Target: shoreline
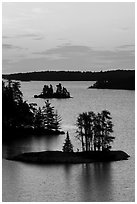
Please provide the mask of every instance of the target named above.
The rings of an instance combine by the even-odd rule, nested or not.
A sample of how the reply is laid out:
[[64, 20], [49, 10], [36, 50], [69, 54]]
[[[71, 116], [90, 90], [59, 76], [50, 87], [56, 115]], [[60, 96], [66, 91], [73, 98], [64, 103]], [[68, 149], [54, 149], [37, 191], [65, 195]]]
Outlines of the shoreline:
[[39, 98], [46, 99], [50, 99], [54, 98], [59, 99], [65, 99], [74, 98], [70, 96], [69, 97], [65, 96], [58, 96], [54, 95], [50, 96], [49, 95], [45, 96], [40, 94], [41, 95], [34, 95], [34, 98]]
[[133, 88], [128, 88], [114, 87], [95, 87], [92, 85], [93, 86], [89, 86], [88, 89], [103, 89], [108, 90], [106, 89], [111, 90], [124, 90], [135, 91], [135, 89]]

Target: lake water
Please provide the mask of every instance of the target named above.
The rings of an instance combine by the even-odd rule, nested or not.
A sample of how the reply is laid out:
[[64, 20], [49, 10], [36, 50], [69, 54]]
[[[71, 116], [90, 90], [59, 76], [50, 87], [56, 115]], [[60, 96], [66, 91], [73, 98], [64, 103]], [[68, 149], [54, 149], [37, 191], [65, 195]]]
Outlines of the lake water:
[[[62, 135], [49, 137], [43, 137], [37, 138], [33, 136], [26, 140], [21, 140], [14, 142], [9, 145], [3, 145], [3, 177], [2, 185], [3, 197], [3, 201], [13, 202], [15, 201], [22, 202], [26, 201], [43, 202], [68, 202], [72, 201], [83, 202], [103, 201], [116, 202], [122, 202], [120, 201], [130, 202], [135, 200], [135, 92], [126, 90], [107, 90], [87, 89], [87, 87], [91, 85], [91, 82], [62, 82], [62, 85], [68, 89], [73, 97], [69, 99], [51, 99], [50, 101], [53, 106], [57, 109], [59, 114], [62, 118], [62, 129], [69, 132], [71, 140], [74, 146], [74, 150], [81, 149], [81, 144], [76, 138], [76, 127], [75, 125], [78, 114], [87, 111], [101, 112], [102, 110], [106, 109], [110, 111], [112, 116], [112, 120], [114, 124], [114, 132], [113, 134], [116, 138], [112, 146], [114, 150], [122, 150], [128, 153], [130, 156], [129, 160], [105, 163], [78, 164], [72, 165], [35, 165], [5, 160], [4, 158], [8, 155], [32, 151], [55, 150], [62, 150], [62, 148], [66, 135]], [[58, 82], [21, 82], [21, 90], [23, 91], [24, 99], [30, 102], [36, 102], [40, 106], [44, 106], [44, 99], [39, 99], [33, 98], [33, 94], [39, 94], [42, 90], [44, 84], [51, 84], [55, 87]]]

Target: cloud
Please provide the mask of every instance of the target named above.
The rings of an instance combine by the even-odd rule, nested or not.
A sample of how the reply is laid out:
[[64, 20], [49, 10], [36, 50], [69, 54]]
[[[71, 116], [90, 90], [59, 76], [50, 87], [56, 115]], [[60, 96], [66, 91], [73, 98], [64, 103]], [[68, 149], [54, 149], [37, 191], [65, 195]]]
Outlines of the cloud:
[[23, 34], [17, 35], [15, 36], [20, 38], [21, 37], [38, 37], [38, 35], [36, 34], [30, 33], [32, 34], [28, 33], [30, 34]]
[[5, 35], [1, 37], [4, 39], [10, 39], [15, 38], [17, 39], [20, 38], [18, 39], [23, 38], [32, 38], [34, 40], [43, 40], [44, 38], [45, 37], [40, 34], [31, 33], [27, 33], [25, 34], [20, 34], [12, 36], [9, 36]]
[[40, 34], [30, 33], [26, 34], [22, 34], [15, 36], [18, 38], [30, 38], [34, 40], [43, 40], [44, 38], [44, 36]]
[[8, 39], [12, 37], [8, 36], [4, 36], [6, 35], [2, 36], [3, 39]]
[[131, 50], [124, 49], [110, 50], [95, 49], [88, 46], [78, 45], [69, 45], [63, 44], [65, 45], [59, 46], [54, 48], [39, 52], [33, 52], [31, 57], [20, 58], [17, 63], [13, 62], [9, 64], [5, 64], [5, 67], [9, 66], [13, 68], [14, 69], [20, 67], [23, 69], [21, 70], [27, 70], [28, 67], [33, 70], [34, 70], [36, 66], [37, 68], [42, 70], [45, 67], [52, 70], [88, 70], [92, 69], [92, 68], [97, 70], [106, 69], [111, 69], [111, 68], [115, 69], [120, 68], [127, 69], [134, 68], [135, 64], [135, 56], [133, 51]]
[[41, 36], [33, 38], [35, 40], [43, 40], [45, 38]]
[[36, 7], [34, 8], [33, 8], [31, 12], [33, 13], [31, 14], [40, 15], [45, 14], [46, 12], [46, 14], [51, 12], [47, 9], [45, 7], [44, 9], [41, 7]]
[[134, 54], [133, 50], [129, 50], [125, 48], [133, 47], [133, 45], [127, 45], [119, 46], [117, 50], [99, 50], [91, 48], [91, 47], [79, 45], [63, 45], [55, 48], [54, 48], [39, 52], [33, 52], [33, 54], [41, 55], [51, 59], [75, 59], [77, 60], [81, 58], [82, 59], [85, 61], [86, 60], [100, 61], [104, 59], [106, 59], [106, 61], [112, 59], [124, 59], [125, 57], [125, 61], [129, 56], [134, 56]]
[[19, 49], [23, 49], [23, 50], [28, 48], [23, 48], [19, 46], [17, 46], [10, 44], [3, 43], [2, 45], [2, 49], [6, 49], [4, 50], [8, 49], [6, 50]]
[[45, 37], [40, 34], [30, 33], [26, 34], [21, 34], [16, 36], [16, 38], [32, 38], [34, 40], [43, 40], [44, 38]]
[[126, 31], [127, 31], [131, 28], [127, 27], [122, 27], [121, 30]]
[[135, 45], [131, 44], [126, 44], [124, 45], [119, 46], [116, 48], [121, 49], [127, 49], [132, 50], [130, 49], [135, 50]]
[[57, 55], [61, 57], [62, 55], [62, 58], [66, 58], [81, 56], [85, 56], [86, 54], [91, 52], [91, 48], [87, 46], [76, 45], [64, 44], [66, 45], [56, 47], [56, 48], [49, 49], [44, 51], [38, 52], [34, 52], [33, 54], [43, 55], [47, 56], [54, 55], [58, 56]]
[[2, 63], [7, 64], [9, 64], [13, 61], [10, 59], [2, 59]]
[[40, 38], [44, 37], [40, 34], [31, 33], [27, 33], [25, 34], [20, 34], [15, 36], [15, 37], [20, 38]]
[[91, 51], [91, 48], [87, 46], [75, 45], [63, 45], [65, 46], [60, 46], [56, 48], [48, 50], [48, 51], [45, 52], [48, 54], [54, 53], [67, 54], [81, 54], [79, 53], [84, 54]]

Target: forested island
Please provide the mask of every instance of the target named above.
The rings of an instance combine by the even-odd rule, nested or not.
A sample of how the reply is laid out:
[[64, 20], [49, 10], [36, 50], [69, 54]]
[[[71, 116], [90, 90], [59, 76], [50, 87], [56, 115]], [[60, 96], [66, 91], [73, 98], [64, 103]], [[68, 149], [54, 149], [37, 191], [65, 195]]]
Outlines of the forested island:
[[[84, 113], [80, 115], [77, 119], [78, 124], [78, 134], [79, 140], [81, 137], [82, 151], [77, 150], [77, 152], [73, 152], [73, 146], [69, 137], [69, 133], [67, 131], [67, 135], [63, 146], [62, 151], [52, 151], [32, 152], [28, 152], [13, 156], [8, 156], [7, 159], [10, 160], [25, 162], [31, 163], [46, 164], [76, 164], [83, 163], [102, 162], [106, 162], [115, 161], [126, 160], [130, 157], [129, 156], [128, 154], [122, 151], [110, 151], [111, 145], [110, 147], [110, 142], [112, 142], [114, 138], [108, 134], [113, 131], [112, 130], [112, 124], [107, 126], [109, 126], [108, 128], [104, 126], [106, 134], [103, 136], [97, 134], [104, 129], [96, 130], [96, 136], [94, 135], [93, 137], [93, 129], [91, 134], [90, 136], [88, 132], [89, 128], [87, 128], [86, 123], [90, 121], [88, 116], [86, 119], [85, 115], [90, 116], [91, 112], [87, 113]], [[109, 117], [108, 121], [107, 119], [104, 120], [108, 123], [107, 124], [111, 123]], [[84, 121], [83, 119], [84, 124], [82, 125], [80, 121], [83, 117]], [[90, 132], [92, 128], [94, 129], [94, 127], [90, 127]], [[84, 130], [88, 130], [86, 133]], [[109, 129], [110, 127], [111, 131]]]
[[44, 85], [43, 89], [41, 94], [37, 95], [34, 95], [34, 98], [55, 98], [60, 99], [71, 98], [70, 94], [66, 88], [61, 85], [61, 84], [60, 82], [57, 86], [56, 84], [56, 91], [53, 90], [53, 87], [50, 83], [50, 86], [46, 85]]
[[81, 163], [102, 162], [106, 162], [123, 160], [127, 160], [130, 156], [128, 154], [122, 151], [110, 151], [111, 147], [110, 143], [115, 139], [109, 133], [113, 132], [112, 127], [113, 125], [111, 121], [110, 113], [107, 111], [102, 111], [102, 112], [97, 114], [97, 115], [93, 112], [87, 112], [80, 114], [79, 115], [77, 119], [77, 134], [78, 132], [77, 138], [80, 139], [82, 147], [82, 152], [77, 149], [77, 153], [73, 151], [73, 146], [69, 137], [69, 133], [67, 131], [67, 135], [63, 146], [62, 151], [50, 151], [34, 152], [30, 152], [21, 154], [14, 156], [9, 157], [6, 159], [11, 160], [31, 163], [48, 164], [76, 164]]
[[53, 151], [44, 151], [42, 152], [35, 152], [25, 153], [15, 156], [7, 158], [9, 160], [19, 161], [24, 162], [32, 163], [47, 164], [72, 164], [83, 163], [102, 162], [107, 162], [114, 161], [127, 160], [129, 156], [129, 155], [122, 151], [115, 151], [103, 152], [99, 151], [97, 152], [93, 151], [87, 152], [71, 152]]

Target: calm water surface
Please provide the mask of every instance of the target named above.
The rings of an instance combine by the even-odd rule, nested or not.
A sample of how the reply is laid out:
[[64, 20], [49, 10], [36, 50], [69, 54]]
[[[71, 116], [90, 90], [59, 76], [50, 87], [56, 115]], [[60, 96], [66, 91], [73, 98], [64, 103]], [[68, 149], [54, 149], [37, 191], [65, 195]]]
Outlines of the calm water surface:
[[[76, 126], [75, 125], [78, 114], [84, 111], [90, 111], [99, 112], [105, 109], [109, 110], [111, 112], [114, 125], [114, 132], [113, 134], [116, 138], [113, 144], [113, 149], [126, 151], [131, 157], [126, 161], [122, 161], [106, 163], [79, 164], [71, 165], [35, 165], [18, 162], [8, 161], [4, 159], [8, 155], [31, 151], [54, 150], [61, 150], [66, 136], [62, 135], [57, 136], [36, 138], [33, 136], [27, 140], [17, 141], [9, 145], [3, 145], [3, 201], [35, 201], [49, 201], [53, 202], [60, 201], [75, 201], [79, 202], [94, 201], [114, 201], [116, 202], [125, 201], [129, 202], [135, 199], [134, 174], [135, 164], [134, 160], [135, 156], [134, 152], [135, 134], [135, 91], [119, 90], [103, 90], [87, 89], [87, 87], [91, 85], [91, 82], [62, 82], [62, 85], [66, 87], [74, 98], [68, 99], [51, 99], [50, 102], [58, 111], [62, 118], [62, 129], [65, 131], [69, 131], [72, 142], [74, 146], [74, 150], [80, 149], [80, 143], [75, 137]], [[24, 95], [24, 99], [30, 102], [36, 102], [40, 106], [44, 106], [44, 99], [37, 99], [33, 98], [33, 94], [40, 94], [44, 84], [51, 84], [55, 85], [59, 82], [21, 82], [21, 88]]]

